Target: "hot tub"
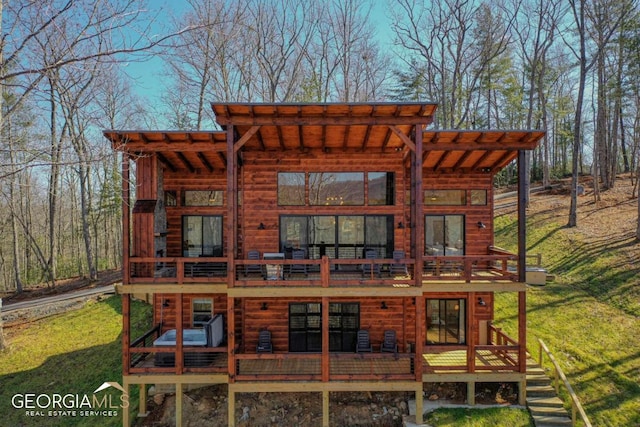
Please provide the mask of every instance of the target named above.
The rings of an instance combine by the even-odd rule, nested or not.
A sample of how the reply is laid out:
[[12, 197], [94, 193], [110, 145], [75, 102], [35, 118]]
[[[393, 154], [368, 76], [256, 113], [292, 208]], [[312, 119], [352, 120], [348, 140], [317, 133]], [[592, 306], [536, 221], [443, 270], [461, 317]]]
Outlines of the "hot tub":
[[[207, 364], [206, 353], [190, 353], [185, 350], [189, 347], [207, 347], [207, 334], [204, 328], [199, 329], [184, 329], [182, 342], [185, 349], [184, 354], [184, 362], [185, 366], [202, 366]], [[176, 330], [172, 329], [167, 331], [154, 341], [154, 347], [172, 347], [176, 346]], [[169, 367], [175, 365], [175, 352], [156, 352], [153, 363], [157, 366], [165, 366]]]

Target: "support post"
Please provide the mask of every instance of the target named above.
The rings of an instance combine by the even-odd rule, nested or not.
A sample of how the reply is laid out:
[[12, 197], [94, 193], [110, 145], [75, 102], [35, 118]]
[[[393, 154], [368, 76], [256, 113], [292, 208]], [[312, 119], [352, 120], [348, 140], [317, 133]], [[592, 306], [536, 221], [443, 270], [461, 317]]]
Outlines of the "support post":
[[330, 411], [330, 394], [328, 390], [323, 390], [322, 393], [322, 406], [323, 410], [322, 417], [322, 423], [323, 427], [329, 427], [330, 425], [330, 419], [329, 415]]
[[424, 395], [422, 387], [422, 383], [420, 383], [420, 387], [416, 389], [415, 394], [416, 409], [415, 420], [417, 425], [423, 425], [424, 403]]
[[472, 406], [475, 405], [475, 381], [471, 381], [467, 382], [467, 404]]
[[181, 382], [177, 382], [176, 385], [175, 401], [176, 413], [175, 415], [176, 419], [176, 427], [182, 427], [183, 402], [183, 385]]
[[[128, 407], [126, 408], [122, 408], [122, 423], [123, 427], [129, 427], [130, 425], [129, 409]], [[122, 392], [128, 396], [130, 396], [130, 387], [129, 383], [125, 380], [123, 380], [123, 384], [122, 384], [124, 391]]]
[[[526, 283], [526, 252], [527, 248], [526, 243], [526, 205], [528, 198], [526, 191], [528, 187], [527, 184], [526, 152], [519, 149], [517, 162], [518, 164], [518, 278], [519, 282]], [[526, 329], [526, 291], [520, 291], [518, 295], [518, 341], [519, 349], [518, 353], [519, 369], [520, 373], [526, 373], [526, 365], [527, 355], [526, 350], [527, 346]]]
[[228, 386], [228, 427], [235, 427], [235, 414], [236, 394], [231, 383]]
[[149, 413], [147, 410], [146, 404], [147, 396], [147, 391], [146, 384], [140, 384], [139, 387], [139, 404], [138, 417], [147, 417]]

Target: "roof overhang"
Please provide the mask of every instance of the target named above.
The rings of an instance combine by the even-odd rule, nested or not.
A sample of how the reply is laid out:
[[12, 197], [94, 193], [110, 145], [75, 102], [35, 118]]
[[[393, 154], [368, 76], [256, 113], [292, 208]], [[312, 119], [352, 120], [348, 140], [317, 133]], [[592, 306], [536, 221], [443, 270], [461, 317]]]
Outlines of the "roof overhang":
[[[432, 121], [437, 105], [432, 103], [282, 104], [212, 103], [218, 125], [234, 131], [234, 152], [296, 151], [303, 153], [314, 151], [348, 153], [404, 153], [405, 159], [415, 148], [415, 128], [423, 129], [423, 169], [433, 172], [477, 171], [496, 173], [516, 157], [519, 150], [532, 150], [544, 136], [543, 131], [497, 130], [425, 130]], [[120, 131], [110, 130], [103, 132], [115, 149], [137, 155], [155, 154], [166, 167], [173, 171], [190, 172], [227, 169], [227, 131]]]

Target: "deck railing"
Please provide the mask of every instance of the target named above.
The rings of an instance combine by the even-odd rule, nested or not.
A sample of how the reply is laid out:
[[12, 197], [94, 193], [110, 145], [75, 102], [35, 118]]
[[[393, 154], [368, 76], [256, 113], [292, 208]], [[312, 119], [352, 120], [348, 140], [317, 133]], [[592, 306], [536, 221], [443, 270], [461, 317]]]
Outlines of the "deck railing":
[[[291, 259], [259, 260], [238, 259], [234, 261], [236, 274], [233, 281], [229, 280], [228, 258], [223, 257], [129, 257], [130, 269], [127, 283], [164, 283], [181, 284], [218, 282], [222, 284], [234, 283], [234, 286], [244, 287], [261, 286], [308, 286], [337, 287], [362, 285], [408, 287], [416, 285], [414, 278], [416, 269], [415, 260], [410, 258], [396, 260], [387, 258], [371, 259], [332, 259], [328, 258], [295, 260]], [[486, 281], [517, 281], [517, 255], [495, 248], [491, 248], [488, 255], [448, 256], [425, 256], [421, 279], [425, 281], [448, 280], [469, 282], [477, 280]]]
[[554, 368], [554, 386], [557, 394], [559, 395], [560, 381], [563, 383], [571, 399], [572, 413], [572, 425], [575, 426], [577, 419], [577, 415], [579, 415], [585, 427], [591, 427], [592, 425], [581, 404], [578, 397], [572, 388], [568, 380], [554, 357], [544, 342], [540, 339], [538, 339], [539, 347], [539, 355], [538, 362], [540, 366], [543, 366], [543, 357], [546, 353]]
[[127, 352], [129, 362], [126, 366], [129, 374], [142, 373], [187, 373], [191, 372], [196, 373], [224, 373], [228, 372], [227, 361], [227, 347], [205, 347], [183, 346], [182, 351], [182, 362], [176, 367], [177, 354], [178, 350], [177, 346], [154, 346], [154, 342], [161, 334], [161, 324], [157, 324], [131, 343]]

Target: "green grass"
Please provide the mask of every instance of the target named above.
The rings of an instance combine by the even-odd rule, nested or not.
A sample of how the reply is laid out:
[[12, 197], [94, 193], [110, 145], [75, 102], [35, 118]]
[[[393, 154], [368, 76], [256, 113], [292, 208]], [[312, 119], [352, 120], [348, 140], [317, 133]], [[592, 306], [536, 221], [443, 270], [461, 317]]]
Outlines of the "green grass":
[[[543, 264], [557, 279], [543, 287], [530, 287], [527, 296], [527, 346], [536, 359], [538, 354], [538, 337], [545, 342], [567, 376], [594, 426], [640, 426], [640, 285], [640, 266], [628, 262], [629, 253], [640, 249], [632, 237], [591, 242], [574, 229], [565, 229], [559, 220], [542, 215], [532, 215], [528, 221], [528, 253], [543, 253]], [[516, 295], [505, 293], [497, 296], [495, 325], [503, 328], [512, 336], [517, 337]], [[496, 219], [496, 241], [500, 247], [515, 249], [517, 232], [514, 218], [505, 216]], [[551, 364], [545, 359], [545, 367], [551, 369]], [[564, 401], [568, 402], [566, 392], [562, 391]]]
[[498, 426], [511, 427], [533, 427], [534, 425], [528, 411], [524, 410], [517, 410], [509, 408], [488, 408], [484, 409], [474, 408], [460, 408], [456, 409], [438, 409], [426, 415], [424, 421], [430, 425], [440, 427], [494, 427]]
[[[99, 302], [90, 302], [81, 309], [39, 320], [21, 329], [7, 340], [8, 348], [0, 352], [0, 425], [17, 426], [117, 426], [122, 424], [121, 417], [66, 417], [62, 418], [26, 417], [24, 409], [16, 409], [11, 405], [12, 396], [17, 393], [51, 394], [55, 393], [63, 395], [68, 393], [91, 396], [96, 388], [106, 381], [122, 382], [121, 333], [122, 329], [121, 298], [114, 296]], [[132, 305], [132, 329], [135, 335], [147, 328], [150, 317], [150, 306], [134, 301]], [[130, 411], [135, 411], [137, 387], [133, 387]], [[114, 400], [120, 396], [114, 394]]]

